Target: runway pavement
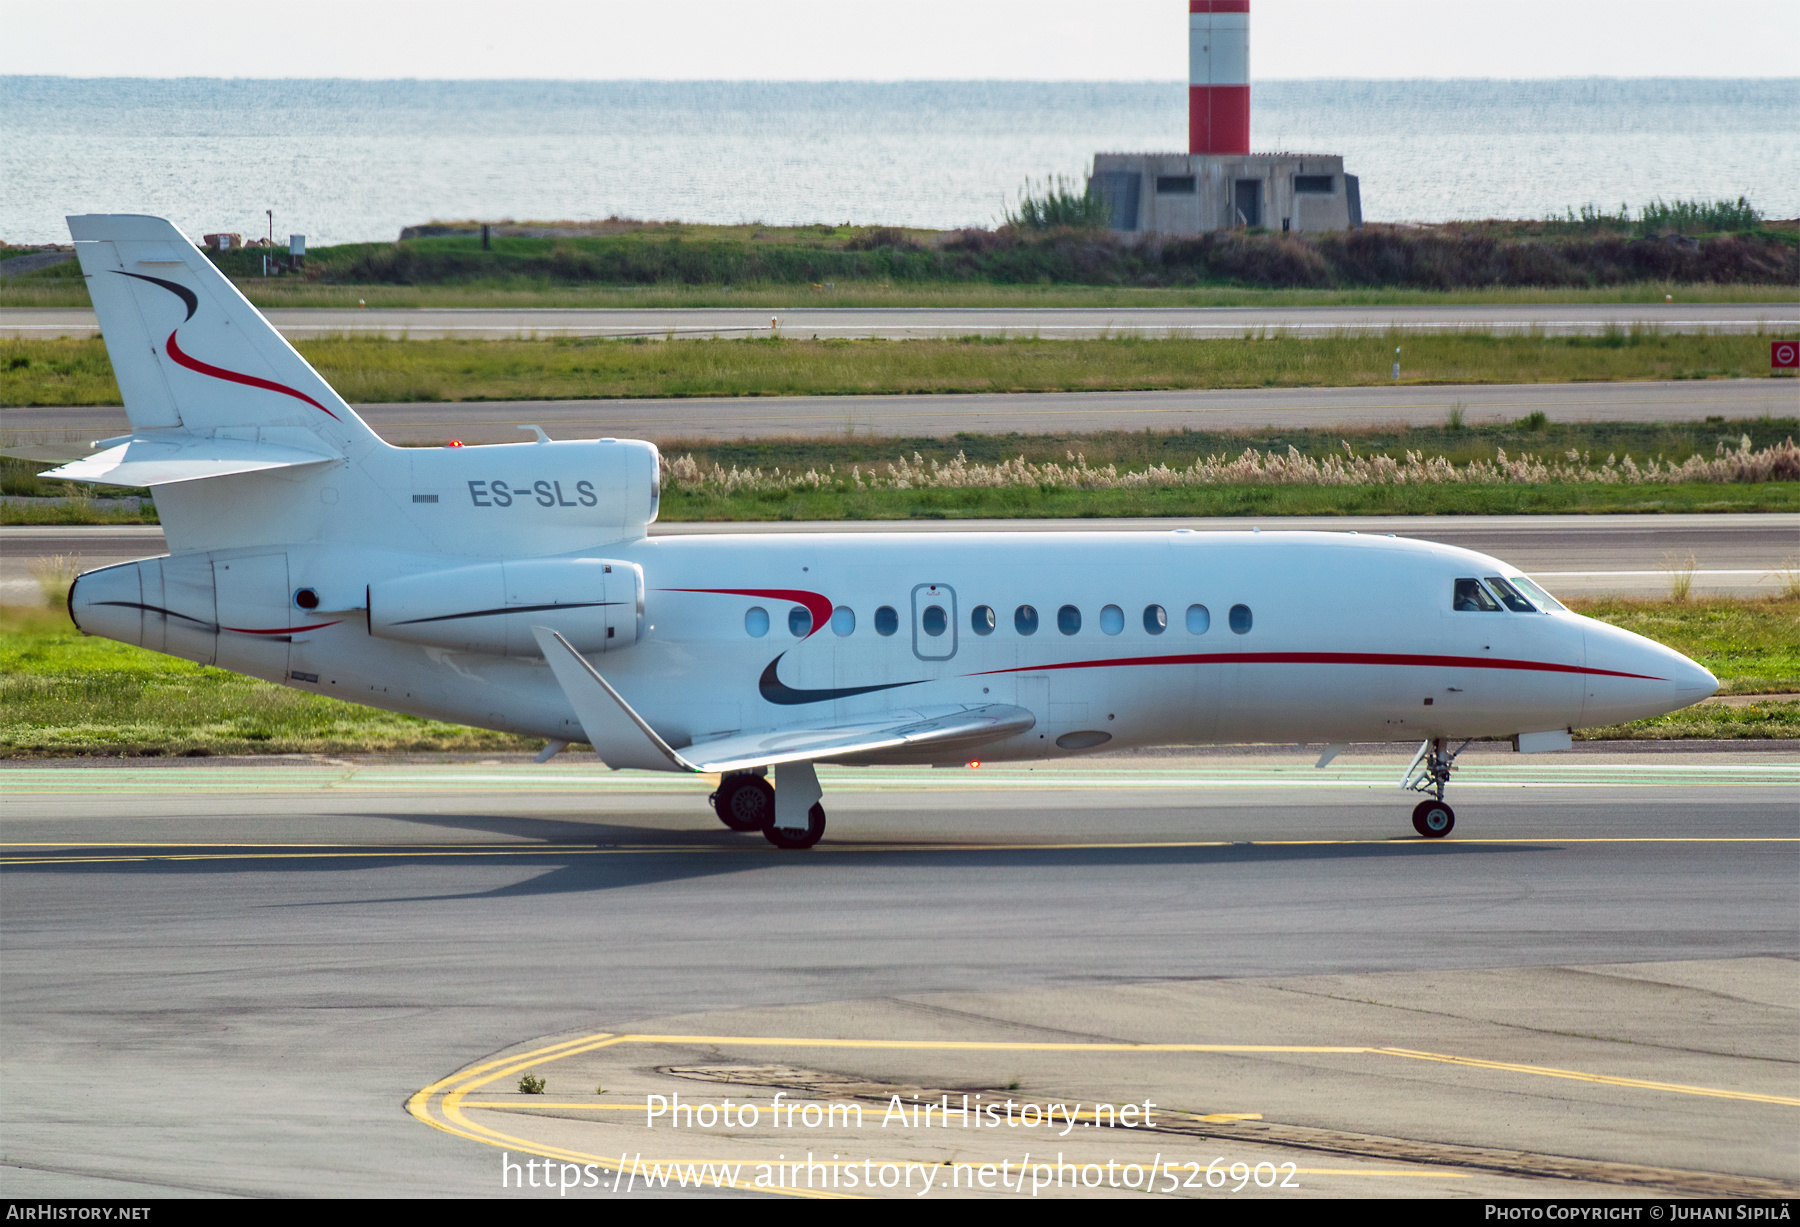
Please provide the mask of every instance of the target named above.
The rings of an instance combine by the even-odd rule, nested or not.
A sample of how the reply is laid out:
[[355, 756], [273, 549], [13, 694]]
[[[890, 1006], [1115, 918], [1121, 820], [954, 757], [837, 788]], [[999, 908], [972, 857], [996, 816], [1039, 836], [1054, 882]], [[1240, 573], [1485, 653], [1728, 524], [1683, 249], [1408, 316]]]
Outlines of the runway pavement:
[[[591, 1195], [607, 1195], [622, 1157], [631, 1192], [643, 1192], [646, 1161], [730, 1159], [752, 1193], [763, 1161], [789, 1186], [864, 1173], [916, 1197], [927, 1170], [1067, 1161], [1092, 1196], [1171, 1163], [1187, 1196], [1216, 1156], [1245, 1164], [1244, 1196], [1743, 1196], [1793, 1192], [1800, 1027], [1800, 823], [1792, 755], [1613, 745], [1564, 756], [1477, 755], [1452, 787], [1460, 821], [1449, 841], [1412, 839], [1395, 783], [1406, 752], [1354, 750], [1320, 773], [1300, 754], [1116, 757], [998, 772], [825, 769], [827, 841], [795, 855], [721, 828], [704, 808], [705, 782], [604, 772], [588, 761], [265, 760], [0, 766], [2, 1189], [9, 1196], [498, 1194], [509, 1161], [594, 1163]], [[877, 1124], [886, 1109], [953, 1094], [1014, 1103], [1019, 1123], [982, 1132]], [[758, 1127], [645, 1128], [648, 1095], [758, 1104]], [[865, 1125], [768, 1127], [775, 1102], [861, 1103]], [[1095, 1106], [1155, 1103], [1153, 1129], [1115, 1127]], [[1024, 1103], [1072, 1114], [1067, 1133], [1024, 1124]], [[524, 1072], [546, 1078], [543, 1097], [516, 1093]], [[776, 1168], [813, 1151], [819, 1171]]]
[[[915, 396], [778, 397], [451, 402], [357, 405], [357, 410], [381, 436], [394, 443], [509, 443], [521, 440], [520, 423], [538, 423], [555, 438], [640, 437], [663, 441], [846, 435], [949, 437], [959, 432], [1022, 434], [1111, 430], [1250, 430], [1268, 427], [1350, 429], [1392, 425], [1440, 426], [1457, 406], [1468, 423], [1510, 422], [1538, 411], [1554, 422], [1689, 422], [1800, 415], [1800, 382], [1762, 379], [1511, 385], [1387, 385], [1375, 387]], [[0, 432], [9, 446], [75, 444], [77, 454], [91, 441], [130, 431], [122, 406], [0, 408]]]
[[[778, 333], [789, 336], [910, 338], [984, 334], [1072, 338], [1122, 334], [1232, 337], [1267, 330], [1302, 336], [1394, 332], [1409, 334], [1477, 329], [1507, 332], [1538, 330], [1547, 335], [1597, 334], [1609, 327], [1647, 327], [1673, 333], [1782, 331], [1800, 328], [1800, 304], [1773, 303], [1617, 304], [1476, 304], [1441, 306], [1377, 306], [1169, 308], [840, 308], [835, 307], [614, 309], [544, 308], [497, 309], [269, 308], [263, 313], [289, 339], [360, 333], [419, 338], [502, 338], [520, 336], [733, 336]], [[0, 308], [0, 336], [91, 336], [98, 331], [92, 310], [75, 308]]]
[[[1297, 530], [1391, 533], [1479, 550], [1516, 564], [1555, 594], [1574, 596], [1616, 593], [1659, 596], [1669, 591], [1671, 559], [1695, 558], [1694, 592], [1750, 595], [1783, 591], [1790, 571], [1800, 569], [1800, 516], [1789, 514], [1730, 514], [1382, 517], [1284, 517], [1246, 518], [796, 522], [656, 524], [652, 536], [778, 532], [1154, 531], [1187, 528], [1200, 531]], [[33, 604], [42, 599], [32, 569], [34, 560], [57, 554], [78, 559], [83, 570], [166, 552], [161, 528], [148, 527], [0, 527], [0, 604]]]

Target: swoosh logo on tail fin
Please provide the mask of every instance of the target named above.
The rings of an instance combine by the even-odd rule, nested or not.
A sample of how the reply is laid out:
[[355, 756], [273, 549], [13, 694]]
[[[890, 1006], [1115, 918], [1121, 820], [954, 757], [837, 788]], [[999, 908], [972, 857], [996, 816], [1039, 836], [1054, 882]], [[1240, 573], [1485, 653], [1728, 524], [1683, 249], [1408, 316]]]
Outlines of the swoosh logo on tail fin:
[[[299, 399], [338, 421], [342, 420], [331, 410], [312, 397], [298, 390], [276, 382], [214, 366], [194, 358], [181, 350], [177, 340], [177, 330], [171, 331], [165, 343], [167, 355], [179, 365], [204, 375], [230, 382], [272, 391]], [[180, 297], [188, 309], [183, 323], [192, 319], [199, 306], [197, 295], [189, 288], [168, 280], [120, 270], [111, 271], [159, 286]]]

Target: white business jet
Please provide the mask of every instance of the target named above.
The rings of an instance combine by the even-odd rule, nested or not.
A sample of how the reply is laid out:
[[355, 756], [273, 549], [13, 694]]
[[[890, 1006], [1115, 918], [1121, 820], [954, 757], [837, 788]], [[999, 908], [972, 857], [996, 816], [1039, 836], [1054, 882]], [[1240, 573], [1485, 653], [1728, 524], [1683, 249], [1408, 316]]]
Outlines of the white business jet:
[[1670, 648], [1569, 612], [1510, 564], [1467, 550], [1389, 536], [1300, 532], [809, 534], [647, 537], [660, 495], [660, 456], [649, 442], [536, 440], [503, 446], [400, 448], [385, 444], [171, 223], [149, 216], [95, 215], [68, 219], [133, 431], [47, 476], [154, 489], [170, 554], [86, 572], [70, 588], [68, 608], [80, 630], [355, 703], [547, 739], [544, 758], [583, 740], [612, 768], [718, 774], [717, 817], [787, 849], [813, 846], [826, 826], [814, 764], [934, 764], [1062, 758], [1107, 747], [1254, 742], [1325, 743], [1321, 766], [1349, 741], [1419, 741], [1401, 786], [1425, 794], [1412, 817], [1421, 836], [1443, 837], [1455, 822], [1443, 795], [1457, 753], [1473, 738], [1510, 737], [1521, 752], [1567, 749], [1572, 729], [1664, 714], [1715, 693], [1716, 678]]

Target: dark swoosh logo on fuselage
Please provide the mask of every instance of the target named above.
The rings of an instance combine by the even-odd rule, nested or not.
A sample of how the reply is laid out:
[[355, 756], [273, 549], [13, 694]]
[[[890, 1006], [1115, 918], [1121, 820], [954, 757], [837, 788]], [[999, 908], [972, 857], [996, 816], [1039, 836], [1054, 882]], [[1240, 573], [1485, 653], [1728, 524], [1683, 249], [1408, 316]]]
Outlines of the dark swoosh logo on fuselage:
[[854, 687], [819, 689], [793, 689], [780, 682], [778, 675], [778, 665], [785, 652], [769, 662], [759, 678], [759, 692], [766, 701], [781, 705], [799, 705], [833, 700], [920, 684], [929, 679]]

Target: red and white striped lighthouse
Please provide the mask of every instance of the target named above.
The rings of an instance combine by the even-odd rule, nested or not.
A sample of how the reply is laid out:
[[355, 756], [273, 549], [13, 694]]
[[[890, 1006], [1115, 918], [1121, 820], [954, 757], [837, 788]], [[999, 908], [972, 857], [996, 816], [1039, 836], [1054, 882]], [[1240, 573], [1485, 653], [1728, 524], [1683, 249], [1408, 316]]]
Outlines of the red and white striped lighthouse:
[[1248, 154], [1250, 142], [1249, 0], [1190, 0], [1190, 43], [1189, 152], [1199, 154]]

